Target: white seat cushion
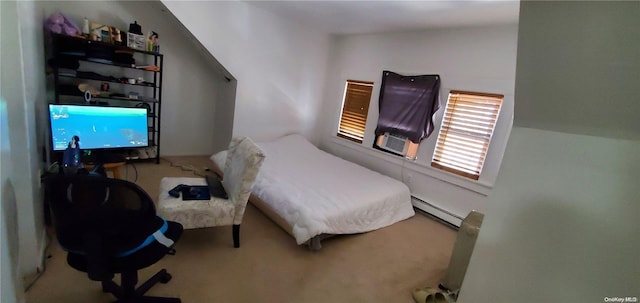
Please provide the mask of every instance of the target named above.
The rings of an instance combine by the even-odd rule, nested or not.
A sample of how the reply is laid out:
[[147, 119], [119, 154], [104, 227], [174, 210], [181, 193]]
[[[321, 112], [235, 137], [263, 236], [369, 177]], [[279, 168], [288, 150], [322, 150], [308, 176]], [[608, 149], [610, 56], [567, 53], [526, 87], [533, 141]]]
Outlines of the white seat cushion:
[[158, 215], [168, 220], [181, 223], [185, 229], [201, 228], [215, 226], [232, 225], [233, 223], [235, 206], [229, 200], [212, 197], [210, 200], [193, 200], [185, 201], [180, 197], [176, 198], [169, 196], [168, 191], [180, 184], [191, 185], [206, 185], [206, 180], [203, 178], [180, 178], [164, 177], [161, 182], [157, 209]]

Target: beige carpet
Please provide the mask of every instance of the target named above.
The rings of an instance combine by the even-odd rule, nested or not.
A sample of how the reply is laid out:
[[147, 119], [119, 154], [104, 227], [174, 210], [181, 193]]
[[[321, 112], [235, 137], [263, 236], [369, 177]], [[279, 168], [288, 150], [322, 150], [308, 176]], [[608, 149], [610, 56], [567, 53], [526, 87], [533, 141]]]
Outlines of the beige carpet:
[[[200, 303], [209, 302], [413, 302], [411, 292], [415, 287], [436, 286], [444, 275], [455, 239], [455, 231], [421, 214], [386, 228], [363, 234], [334, 237], [323, 242], [323, 249], [318, 252], [309, 251], [305, 246], [297, 246], [295, 240], [251, 205], [246, 211], [240, 234], [241, 248], [235, 249], [232, 245], [231, 226], [185, 231], [176, 246], [176, 256], [167, 256], [155, 265], [140, 272], [140, 281], [144, 281], [159, 269], [166, 268], [173, 276], [173, 280], [166, 284], [158, 284], [149, 291], [148, 295], [177, 296], [184, 302]], [[115, 299], [109, 294], [102, 293], [100, 283], [89, 280], [85, 273], [75, 271], [67, 265], [65, 254], [54, 241], [49, 247], [50, 258], [46, 262], [46, 270], [27, 292], [27, 303], [84, 302], [111, 302]], [[136, 182], [157, 199], [159, 183], [162, 176], [193, 176], [193, 172], [184, 170], [185, 165], [203, 172], [209, 163], [207, 157], [174, 157], [173, 164], [181, 164], [183, 168], [172, 167], [166, 159], [159, 165], [149, 163], [135, 164], [138, 174]], [[135, 177], [134, 168], [130, 164], [121, 174], [132, 181]]]

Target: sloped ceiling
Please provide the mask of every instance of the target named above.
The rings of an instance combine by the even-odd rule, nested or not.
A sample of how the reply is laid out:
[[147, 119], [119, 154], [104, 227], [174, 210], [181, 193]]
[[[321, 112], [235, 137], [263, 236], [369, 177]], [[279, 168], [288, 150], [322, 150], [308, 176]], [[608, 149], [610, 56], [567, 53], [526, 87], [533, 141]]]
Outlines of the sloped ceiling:
[[468, 1], [458, 1], [450, 0], [448, 1], [247, 1], [251, 4], [285, 18], [307, 23], [325, 32], [333, 34], [352, 34], [375, 33], [420, 30], [431, 28], [471, 26], [517, 23], [519, 10], [519, 1], [488, 1], [484, 0]]
[[570, 2], [552, 2], [527, 1], [522, 3], [519, 27], [514, 124], [518, 126], [594, 136], [636, 140], [640, 139], [640, 32], [640, 1]]

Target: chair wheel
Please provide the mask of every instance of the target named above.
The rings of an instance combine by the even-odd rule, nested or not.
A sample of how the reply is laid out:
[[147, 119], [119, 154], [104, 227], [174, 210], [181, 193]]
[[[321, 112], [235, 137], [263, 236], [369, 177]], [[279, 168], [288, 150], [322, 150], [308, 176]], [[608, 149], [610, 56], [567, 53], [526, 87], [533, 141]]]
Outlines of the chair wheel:
[[168, 283], [172, 278], [171, 274], [167, 273], [165, 273], [165, 274], [161, 276], [159, 281], [164, 284]]

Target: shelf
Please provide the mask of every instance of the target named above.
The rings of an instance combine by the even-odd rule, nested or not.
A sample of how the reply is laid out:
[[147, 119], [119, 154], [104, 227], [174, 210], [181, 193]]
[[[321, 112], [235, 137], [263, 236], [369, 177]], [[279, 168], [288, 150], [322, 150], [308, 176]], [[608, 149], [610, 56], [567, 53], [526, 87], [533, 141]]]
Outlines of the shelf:
[[160, 69], [159, 71], [147, 70], [146, 69], [137, 67], [135, 64], [113, 63], [104, 62], [100, 61], [95, 61], [100, 59], [98, 59], [84, 56], [80, 56], [66, 55], [64, 56], [68, 56], [77, 57], [78, 60], [86, 62], [99, 64], [119, 67], [132, 69], [141, 71], [159, 73], [163, 72]]
[[[63, 52], [59, 53], [67, 57], [72, 57], [76, 59], [77, 60], [92, 63], [110, 66], [112, 66], [131, 69], [140, 71], [157, 73], [161, 73], [162, 71], [161, 69], [157, 71], [152, 70], [148, 70], [139, 67], [134, 64], [115, 63], [111, 62], [112, 63], [101, 61], [95, 61], [98, 60], [102, 60], [100, 59], [87, 57], [87, 56], [78, 55], [66, 54]], [[142, 65], [145, 66], [149, 66], [147, 65]]]
[[151, 98], [143, 97], [137, 99], [133, 98], [119, 97], [94, 97], [96, 98], [103, 99], [107, 99], [123, 101], [141, 102], [150, 103], [158, 103], [159, 101], [155, 99]]
[[[47, 60], [52, 76], [54, 103], [59, 104], [85, 104], [84, 95], [78, 88], [78, 84], [87, 83], [99, 89], [101, 83], [113, 83], [113, 90], [101, 94], [91, 98], [93, 104], [109, 106], [134, 107], [146, 108], [148, 117], [147, 121], [148, 141], [149, 146], [154, 148], [158, 156], [146, 159], [127, 159], [127, 163], [136, 162], [160, 162], [160, 122], [159, 115], [161, 111], [162, 89], [162, 77], [164, 58], [164, 54], [130, 48], [126, 46], [97, 41], [91, 41], [79, 36], [69, 36], [58, 34], [46, 35]], [[131, 78], [140, 78], [152, 81], [131, 84], [127, 81]], [[154, 75], [125, 71], [130, 69], [154, 73]], [[138, 98], [129, 98], [130, 94], [139, 93]], [[62, 66], [72, 67], [72, 71], [65, 71]], [[127, 77], [116, 77], [111, 75], [127, 75]], [[134, 89], [141, 86], [146, 89]], [[127, 85], [121, 87], [114, 84]], [[104, 68], [110, 65], [114, 68]], [[115, 93], [121, 96], [109, 95]], [[129, 64], [134, 62], [138, 64]]]
[[84, 80], [88, 80], [113, 83], [119, 84], [123, 84], [133, 86], [137, 86], [151, 88], [159, 88], [153, 84], [154, 83], [142, 84], [132, 84], [127, 82], [123, 82], [115, 80], [109, 80], [101, 79], [86, 77], [81, 77], [62, 74], [58, 73], [58, 76], [64, 78], [68, 78]]
[[[135, 102], [156, 103], [160, 102], [156, 99], [144, 97], [137, 99], [122, 97], [110, 97], [100, 96], [96, 96], [91, 98], [91, 100], [98, 100], [102, 99], [111, 100], [126, 101]], [[82, 95], [61, 94], [58, 96], [75, 97], [82, 98], [84, 101], [84, 96]]]
[[162, 57], [163, 54], [155, 52], [151, 52], [130, 48], [126, 46], [118, 45], [112, 43], [108, 43], [99, 41], [94, 41], [83, 38], [85, 37], [69, 36], [55, 33], [51, 35], [54, 39], [61, 40], [65, 40], [78, 42], [82, 44], [91, 45], [97, 45], [102, 47], [109, 48], [115, 50], [124, 50], [150, 55]]

